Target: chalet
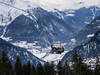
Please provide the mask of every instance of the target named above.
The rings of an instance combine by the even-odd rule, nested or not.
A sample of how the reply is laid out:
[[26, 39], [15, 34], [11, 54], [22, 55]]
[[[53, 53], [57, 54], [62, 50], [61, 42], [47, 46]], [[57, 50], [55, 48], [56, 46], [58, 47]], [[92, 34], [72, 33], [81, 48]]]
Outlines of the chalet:
[[62, 54], [60, 53], [64, 52], [64, 46], [63, 46], [59, 43], [55, 43], [51, 45], [51, 53]]

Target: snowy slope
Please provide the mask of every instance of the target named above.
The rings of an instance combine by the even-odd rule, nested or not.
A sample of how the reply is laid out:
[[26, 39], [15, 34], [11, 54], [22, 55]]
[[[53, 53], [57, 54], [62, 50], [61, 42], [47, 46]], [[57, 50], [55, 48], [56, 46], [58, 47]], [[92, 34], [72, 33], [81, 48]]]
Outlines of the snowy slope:
[[[1, 9], [0, 16], [0, 25], [4, 25], [8, 24], [12, 21], [18, 16], [23, 13], [24, 14], [28, 14], [24, 12], [26, 11], [25, 10], [36, 7], [35, 4], [36, 3], [34, 3], [30, 0], [0, 0], [0, 11]], [[33, 5], [34, 5], [34, 6], [33, 7]], [[30, 8], [30, 6], [31, 6], [31, 7]]]
[[39, 62], [44, 63], [44, 61], [35, 56], [30, 52], [29, 52], [24, 48], [23, 48], [16, 46], [13, 45], [0, 38], [0, 54], [1, 56], [1, 51], [4, 50], [8, 53], [8, 55], [9, 59], [13, 62], [11, 63], [15, 63], [17, 55], [18, 56], [19, 56], [22, 63], [25, 64], [29, 61], [33, 64], [35, 65]]
[[[41, 47], [36, 45], [36, 41], [35, 43], [28, 43], [24, 41], [19, 41], [21, 42], [12, 43], [13, 45], [18, 46], [22, 48], [25, 48], [26, 49], [31, 53], [40, 59], [45, 61], [48, 62], [54, 62], [56, 64], [60, 61], [61, 61], [63, 57], [68, 51], [65, 51], [61, 54], [51, 54], [50, 52], [51, 48], [50, 47], [46, 48], [41, 48]], [[39, 51], [40, 49], [41, 51]], [[41, 49], [42, 49], [43, 50], [41, 50]]]

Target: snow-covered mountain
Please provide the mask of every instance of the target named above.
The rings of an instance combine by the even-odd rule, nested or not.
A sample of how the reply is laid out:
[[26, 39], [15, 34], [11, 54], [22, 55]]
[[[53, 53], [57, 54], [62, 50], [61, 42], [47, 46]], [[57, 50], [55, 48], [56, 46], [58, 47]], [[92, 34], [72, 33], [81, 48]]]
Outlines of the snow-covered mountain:
[[[49, 54], [50, 50], [51, 49], [47, 47], [50, 47], [52, 43], [57, 42], [59, 42], [63, 44], [67, 48], [73, 44], [73, 42], [77, 41], [73, 39], [72, 41], [73, 36], [75, 36], [77, 32], [88, 24], [96, 17], [100, 15], [100, 8], [98, 4], [99, 2], [96, 0], [95, 3], [97, 4], [93, 4], [93, 1], [90, 5], [86, 4], [88, 5], [85, 4], [90, 2], [88, 1], [82, 1], [82, 2], [78, 0], [78, 2], [74, 0], [72, 1], [75, 3], [71, 4], [75, 7], [76, 4], [79, 5], [77, 9], [75, 8], [66, 7], [66, 9], [64, 10], [60, 10], [57, 8], [52, 8], [52, 10], [48, 10], [48, 6], [47, 9], [44, 4], [42, 5], [41, 6], [41, 2], [29, 0], [0, 0], [0, 32], [1, 30], [0, 34], [1, 38], [7, 41], [12, 44], [26, 49], [34, 55], [38, 56], [41, 59], [48, 61], [47, 59], [51, 57], [49, 56], [53, 56], [53, 59], [49, 59], [52, 61], [54, 58], [54, 62], [55, 61], [57, 57], [61, 59], [64, 55], [66, 52], [61, 55], [53, 55]], [[70, 42], [70, 39], [72, 43], [68, 43]], [[38, 0], [40, 1], [42, 0]], [[69, 49], [65, 49], [67, 50]], [[84, 6], [85, 5], [87, 6]]]
[[71, 47], [75, 48], [73, 50], [68, 52], [69, 53], [66, 53], [62, 60], [63, 62], [66, 58], [71, 59], [73, 53], [77, 52], [78, 53], [84, 58], [86, 59], [89, 58], [87, 59], [95, 58], [98, 54], [100, 57], [100, 49], [99, 51], [100, 47], [100, 38], [99, 40], [100, 36], [99, 38], [100, 30], [100, 16], [96, 17], [90, 24], [88, 24], [82, 29], [77, 33], [77, 36], [76, 34], [73, 40], [75, 41], [75, 42], [73, 46]]
[[[40, 46], [42, 45], [42, 46], [46, 47], [50, 45], [54, 42], [56, 41], [60, 41], [60, 42], [64, 43], [68, 42], [73, 35], [75, 35], [75, 31], [76, 32], [83, 27], [93, 19], [95, 17], [99, 15], [98, 11], [99, 12], [100, 11], [99, 8], [93, 7], [89, 8], [82, 8], [78, 10], [74, 11], [71, 10], [67, 11], [60, 11], [56, 10], [55, 12], [49, 12], [41, 8], [36, 8], [28, 10], [27, 10], [29, 14], [27, 16], [25, 15], [21, 15], [17, 17], [14, 21], [7, 26], [6, 26], [4, 30], [5, 32], [4, 34], [3, 32], [3, 37], [4, 35], [7, 39], [9, 37], [13, 39], [13, 43], [14, 42], [19, 40], [20, 41], [27, 41], [32, 43], [33, 41], [37, 41]], [[88, 9], [88, 12], [91, 12], [89, 13], [84, 12], [87, 11]], [[71, 16], [72, 13], [75, 16]], [[92, 14], [96, 13], [95, 14], [95, 15]], [[87, 16], [88, 15], [90, 16]], [[87, 18], [88, 17], [90, 18]], [[86, 22], [87, 20], [87, 23]]]
[[[22, 38], [22, 37], [27, 38], [29, 40], [27, 37], [28, 35], [26, 37], [22, 36], [22, 33], [20, 34], [20, 29], [22, 30], [20, 27], [22, 23], [23, 25], [24, 23], [23, 27], [26, 23], [27, 27], [26, 28], [30, 27], [31, 28], [30, 30], [28, 29], [24, 30], [28, 33], [26, 34], [30, 34], [31, 37], [30, 36], [31, 41], [30, 39], [31, 43], [33, 41], [42, 41], [38, 43], [42, 44], [40, 43], [42, 42], [46, 43], [47, 46], [51, 44], [51, 43], [55, 41], [59, 41], [63, 43], [65, 43], [70, 40], [70, 37], [71, 39], [74, 34], [75, 36], [75, 32], [76, 32], [83, 28], [86, 24], [91, 22], [96, 16], [100, 15], [99, 13], [100, 9], [97, 7], [92, 7], [90, 8], [82, 8], [78, 10], [72, 10], [60, 11], [56, 10], [52, 12], [48, 12], [48, 11], [41, 8], [36, 8], [28, 10], [27, 9], [28, 14], [26, 15], [24, 14], [23, 16], [21, 15], [14, 19], [14, 21], [10, 23], [6, 28], [6, 26], [4, 27], [4, 31], [2, 35], [6, 34], [6, 38], [7, 37], [15, 38], [14, 37], [14, 35], [11, 34], [17, 34], [21, 36], [19, 37], [17, 36], [19, 38], [24, 40], [18, 40], [21, 41], [27, 41]], [[15, 25], [20, 28], [17, 28], [16, 27], [17, 31], [12, 31], [14, 30], [13, 28]], [[23, 31], [23, 35], [26, 35], [24, 31]], [[51, 35], [45, 35], [49, 33]], [[33, 40], [32, 37], [35, 36], [35, 37]], [[15, 36], [16, 40], [17, 39], [16, 36]], [[34, 35], [31, 35], [32, 34], [34, 33]], [[32, 24], [31, 25], [31, 26], [28, 25]], [[87, 11], [89, 12], [84, 12]], [[18, 25], [15, 24], [17, 23]], [[13, 36], [8, 36], [11, 35]], [[29, 24], [28, 22], [29, 20]], [[14, 22], [14, 26], [13, 24]], [[10, 26], [10, 30], [9, 28]], [[33, 30], [34, 28], [34, 32]], [[9, 29], [9, 33], [8, 31]], [[19, 33], [18, 31], [19, 29]], [[43, 40], [44, 38], [44, 42]], [[7, 28], [7, 31], [6, 29]], [[30, 31], [27, 31], [28, 30]], [[43, 38], [40, 38], [41, 37]], [[53, 38], [50, 38], [51, 37]]]
[[85, 27], [75, 36], [76, 41], [76, 45], [77, 43], [78, 45], [82, 43], [86, 42], [93, 36], [94, 36], [95, 33], [99, 30], [100, 30], [100, 16], [97, 17], [89, 24]]
[[[0, 0], [0, 11], [1, 9], [0, 16], [0, 25], [6, 25], [10, 23], [17, 17], [22, 14], [28, 15], [27, 14], [27, 10], [32, 9], [38, 7], [40, 7], [48, 11], [55, 12], [55, 16], [56, 15], [60, 18], [64, 18], [65, 20], [66, 22], [67, 20], [67, 24], [69, 24], [78, 29], [79, 29], [84, 25], [91, 22], [91, 20], [92, 20], [97, 16], [99, 15], [99, 10], [100, 12], [99, 6], [100, 8], [99, 4], [99, 0], [86, 0], [88, 1], [84, 0], [69, 0], [71, 1], [65, 0], [57, 0], [57, 4], [60, 4], [61, 2], [62, 6], [64, 6], [65, 3], [66, 7], [63, 8], [65, 9], [61, 8], [63, 9], [60, 11], [59, 11], [61, 7], [59, 6], [58, 8], [57, 6], [53, 7], [54, 3], [53, 5], [54, 2], [56, 6], [56, 0], [55, 1], [51, 0], [52, 1], [46, 0], [47, 1], [43, 0], [20, 0], [22, 1], [18, 0]], [[80, 28], [77, 28], [77, 26], [80, 27]], [[51, 10], [48, 9], [53, 9]], [[88, 12], [85, 12], [86, 11]]]
[[73, 53], [78, 52], [76, 53], [80, 54], [81, 57], [85, 59], [89, 58], [87, 59], [92, 58], [94, 58], [98, 56], [100, 56], [100, 30], [98, 31], [93, 35], [95, 36], [92, 36], [90, 40], [88, 42], [76, 47], [71, 51], [70, 51], [67, 53], [66, 54], [63, 58], [62, 61], [63, 61], [67, 58], [70, 60], [73, 54]]
[[72, 26], [72, 27], [76, 29], [77, 32], [77, 30], [81, 31], [79, 30], [84, 28], [82, 27], [84, 27], [88, 24], [98, 16], [100, 15], [99, 11], [100, 13], [100, 8], [95, 6], [87, 8], [85, 7], [81, 8], [77, 10], [68, 10], [64, 11], [66, 14], [67, 15], [63, 17], [66, 19], [64, 19], [67, 23], [68, 24]]
[[[34, 15], [29, 15], [29, 17], [25, 16], [26, 15], [21, 15], [19, 16], [11, 23], [6, 27], [6, 31], [4, 35], [4, 37], [7, 37], [5, 38], [10, 37], [12, 40], [12, 42], [23, 41], [27, 41], [25, 42], [31, 43], [35, 41], [37, 41], [40, 46], [45, 47], [49, 46], [50, 45], [55, 41], [62, 41], [62, 43], [65, 42], [67, 42], [67, 38], [68, 40], [71, 36], [74, 29], [68, 25], [61, 19], [60, 19], [44, 10], [40, 8], [34, 8], [36, 9], [32, 10], [32, 14]], [[30, 18], [31, 16], [31, 20]], [[35, 18], [37, 19], [34, 19]], [[65, 34], [66, 33], [68, 34]]]

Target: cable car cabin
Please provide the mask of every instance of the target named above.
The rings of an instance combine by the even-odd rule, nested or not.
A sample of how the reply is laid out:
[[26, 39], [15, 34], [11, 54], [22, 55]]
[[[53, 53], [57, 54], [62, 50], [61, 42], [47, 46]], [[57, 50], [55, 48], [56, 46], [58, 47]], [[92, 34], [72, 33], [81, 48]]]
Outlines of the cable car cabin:
[[62, 54], [60, 53], [64, 52], [64, 47], [59, 43], [55, 43], [51, 45], [51, 52], [50, 53]]

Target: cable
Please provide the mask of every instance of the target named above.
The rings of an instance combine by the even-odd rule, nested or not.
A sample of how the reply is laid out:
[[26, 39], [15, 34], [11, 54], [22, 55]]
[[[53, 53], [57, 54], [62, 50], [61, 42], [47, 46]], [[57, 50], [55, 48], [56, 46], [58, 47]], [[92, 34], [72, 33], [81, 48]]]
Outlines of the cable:
[[0, 1], [0, 3], [5, 5], [8, 6], [9, 6], [18, 10], [20, 10], [26, 13], [28, 12], [24, 10], [19, 8], [6, 3]]

